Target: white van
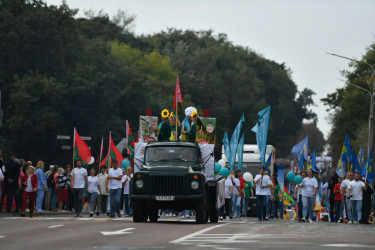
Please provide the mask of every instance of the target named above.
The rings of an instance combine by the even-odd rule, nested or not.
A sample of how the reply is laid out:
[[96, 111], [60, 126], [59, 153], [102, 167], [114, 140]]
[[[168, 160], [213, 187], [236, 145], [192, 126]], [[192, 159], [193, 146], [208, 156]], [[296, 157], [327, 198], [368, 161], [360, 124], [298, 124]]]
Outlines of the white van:
[[[253, 144], [245, 144], [244, 146], [243, 159], [243, 163], [242, 172], [250, 172], [255, 178], [255, 175], [259, 173], [259, 168], [263, 166], [259, 159], [260, 157], [258, 146], [259, 145]], [[265, 161], [267, 162], [268, 158], [272, 151], [274, 149], [272, 145], [267, 145], [266, 148]], [[228, 160], [225, 155], [224, 152], [224, 145], [222, 148], [222, 157], [226, 162], [228, 165]], [[272, 157], [271, 162], [271, 169], [273, 172], [274, 161], [274, 157]], [[235, 168], [236, 169], [237, 169], [238, 161], [238, 155], [236, 155]]]

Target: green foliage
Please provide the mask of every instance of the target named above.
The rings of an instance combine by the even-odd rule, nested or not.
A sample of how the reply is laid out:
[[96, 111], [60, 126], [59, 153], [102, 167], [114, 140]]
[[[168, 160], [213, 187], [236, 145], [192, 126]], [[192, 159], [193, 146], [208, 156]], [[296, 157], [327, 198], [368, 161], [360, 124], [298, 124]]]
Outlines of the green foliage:
[[[93, 140], [88, 142], [95, 158], [98, 154], [101, 137], [106, 138], [110, 129], [116, 143], [125, 135], [125, 119], [130, 120], [134, 134], [138, 129], [138, 117], [148, 109], [152, 109], [157, 116], [165, 108], [171, 109], [177, 72], [180, 77], [184, 106], [196, 106], [202, 115], [203, 108], [211, 109], [212, 116], [217, 118], [217, 142], [221, 142], [221, 135], [227, 130], [232, 133], [243, 111], [247, 121], [245, 128], [248, 132], [257, 119], [257, 112], [267, 106], [272, 105], [269, 142], [277, 147], [281, 154], [287, 154], [291, 148], [286, 146], [286, 138], [295, 135], [302, 125], [302, 120], [317, 118], [308, 108], [313, 104], [311, 97], [314, 93], [310, 90], [303, 90], [300, 94], [290, 77], [290, 72], [285, 66], [266, 59], [247, 48], [232, 45], [224, 33], [214, 37], [211, 31], [202, 32], [171, 30], [150, 36], [137, 37], [131, 31], [134, 18], [121, 11], [112, 19], [105, 14], [88, 12], [86, 18], [75, 19], [76, 11], [64, 4], [60, 6], [48, 6], [41, 1], [4, 0], [0, 6], [0, 85], [2, 92], [2, 106], [5, 116], [5, 125], [1, 132], [4, 151], [15, 151], [18, 155], [35, 161], [41, 159], [53, 164], [69, 162], [72, 154], [61, 150], [61, 146], [72, 143], [57, 141], [56, 134], [71, 135], [74, 126], [82, 136], [91, 136]], [[252, 134], [246, 143], [255, 143], [255, 138]]]
[[[362, 143], [367, 150], [368, 130], [368, 120], [370, 108], [370, 97], [368, 93], [348, 84], [345, 87], [337, 89], [336, 92], [327, 95], [327, 97], [321, 100], [328, 106], [328, 110], [332, 110], [333, 114], [331, 118], [332, 129], [329, 136], [328, 141], [330, 148], [330, 153], [333, 157], [335, 167], [336, 164], [341, 153], [342, 146], [347, 133], [357, 152], [358, 152]], [[367, 48], [366, 53], [361, 60], [367, 63], [351, 63], [350, 66], [353, 71], [344, 71], [343, 74], [346, 78], [348, 83], [355, 84], [372, 92], [372, 82], [375, 76], [371, 68], [368, 64], [375, 65], [375, 43]]]

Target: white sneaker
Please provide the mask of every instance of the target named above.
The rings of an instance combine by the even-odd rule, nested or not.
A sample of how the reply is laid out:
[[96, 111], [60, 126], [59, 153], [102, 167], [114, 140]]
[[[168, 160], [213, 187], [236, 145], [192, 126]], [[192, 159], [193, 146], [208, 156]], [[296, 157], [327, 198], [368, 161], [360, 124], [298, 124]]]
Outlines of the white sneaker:
[[353, 222], [351, 221], [349, 221], [348, 224], [353, 224]]
[[190, 218], [189, 214], [188, 216], [187, 214], [186, 218]]
[[223, 216], [220, 216], [220, 220], [223, 220]]
[[310, 219], [309, 218], [309, 223], [313, 223], [314, 222]]
[[166, 217], [169, 217], [169, 214], [165, 214]]

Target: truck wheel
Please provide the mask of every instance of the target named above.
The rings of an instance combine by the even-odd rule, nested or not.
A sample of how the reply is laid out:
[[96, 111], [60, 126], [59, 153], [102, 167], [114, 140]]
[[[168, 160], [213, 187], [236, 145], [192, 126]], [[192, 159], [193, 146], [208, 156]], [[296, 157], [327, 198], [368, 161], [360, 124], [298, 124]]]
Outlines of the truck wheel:
[[219, 219], [219, 210], [217, 209], [211, 209], [210, 212], [210, 222], [213, 223], [217, 223]]
[[196, 209], [196, 223], [198, 224], [202, 224], [206, 223], [207, 213], [206, 205], [206, 201], [204, 199], [203, 201], [198, 203]]
[[158, 218], [158, 209], [156, 208], [150, 208], [149, 210], [149, 214], [148, 214], [150, 222], [157, 222]]
[[142, 205], [142, 203], [138, 201], [134, 201], [133, 204], [133, 222], [137, 223], [142, 222], [148, 221], [147, 220], [147, 215], [145, 209]]

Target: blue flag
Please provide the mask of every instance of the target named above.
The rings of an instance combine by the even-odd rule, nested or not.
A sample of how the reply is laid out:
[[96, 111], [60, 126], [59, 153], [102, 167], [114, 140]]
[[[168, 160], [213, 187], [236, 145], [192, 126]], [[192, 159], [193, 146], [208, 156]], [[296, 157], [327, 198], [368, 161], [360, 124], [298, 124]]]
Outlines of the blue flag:
[[277, 179], [279, 184], [282, 189], [281, 191], [283, 194], [284, 180], [284, 166], [283, 166], [280, 164], [278, 164], [278, 172]]
[[342, 161], [347, 162], [352, 162], [352, 150], [350, 141], [348, 135], [346, 135], [346, 136], [342, 150], [342, 152], [341, 157]]
[[298, 166], [300, 167], [301, 171], [303, 171], [305, 159], [304, 154], [304, 150], [302, 147], [302, 153], [300, 155]]
[[190, 131], [191, 127], [187, 116], [186, 116], [182, 123], [186, 130], [186, 131]]
[[315, 172], [319, 172], [319, 170], [316, 165], [316, 149], [315, 149], [312, 156], [311, 157], [310, 162], [307, 168], [308, 170], [310, 169]]
[[257, 132], [256, 135], [258, 147], [259, 148], [260, 158], [259, 158], [262, 163], [263, 166], [265, 166], [265, 158], [267, 142], [268, 131], [270, 114], [271, 106], [270, 106], [263, 110], [258, 113], [259, 117], [258, 121], [261, 123], [258, 126]]
[[363, 168], [361, 175], [368, 180], [370, 184], [372, 183], [374, 178], [373, 165], [373, 152], [372, 147], [370, 153], [370, 154]]
[[270, 176], [272, 176], [271, 169], [271, 164], [273, 155], [273, 151], [272, 151], [268, 158], [266, 165], [266, 167], [265, 167], [268, 172]]
[[227, 132], [225, 132], [223, 140], [224, 149], [224, 153], [229, 163], [230, 156], [231, 152], [230, 154], [230, 149], [228, 136]]
[[241, 137], [240, 141], [237, 148], [238, 161], [237, 170], [242, 170], [243, 160], [244, 143], [244, 141], [245, 131]]
[[365, 162], [364, 149], [363, 145], [361, 145], [361, 148], [359, 152], [357, 157], [359, 164], [361, 168], [361, 171]]
[[306, 137], [294, 146], [293, 145], [292, 152], [294, 154], [296, 154], [299, 160], [303, 151], [304, 156], [304, 160], [307, 161], [308, 159], [308, 150], [309, 152], [308, 145], [308, 135], [307, 133]]
[[352, 158], [352, 172], [355, 173], [361, 173], [361, 169], [362, 170], [360, 165], [358, 161], [357, 155], [354, 148], [353, 147]]
[[230, 143], [230, 155], [229, 162], [230, 170], [233, 171], [234, 169], [235, 162], [238, 144], [239, 143], [240, 135], [243, 124], [244, 120], [245, 122], [244, 114], [244, 112], [239, 122], [236, 127], [236, 128], [231, 138]]

